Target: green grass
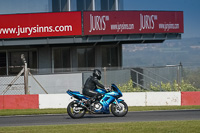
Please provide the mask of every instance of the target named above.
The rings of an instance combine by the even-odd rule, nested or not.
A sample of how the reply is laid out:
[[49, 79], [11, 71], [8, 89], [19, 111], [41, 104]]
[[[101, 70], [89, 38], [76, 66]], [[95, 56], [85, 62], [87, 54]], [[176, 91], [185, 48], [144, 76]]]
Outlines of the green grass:
[[67, 109], [7, 109], [3, 110], [0, 110], [0, 116], [4, 116], [15, 115], [32, 115], [47, 114], [62, 114], [67, 113]]
[[[16, 110], [12, 109], [8, 109], [10, 110], [0, 110], [0, 116], [17, 115], [30, 115], [47, 114], [63, 114], [67, 113], [67, 110], [65, 109], [14, 109]], [[169, 110], [186, 109], [200, 109], [200, 106], [147, 106], [143, 107], [131, 106], [130, 108], [129, 106], [129, 111], [144, 111], [161, 110]]]
[[200, 105], [195, 105], [191, 106], [150, 106], [136, 107], [133, 106], [129, 107], [129, 111], [148, 111], [163, 110], [185, 110], [190, 109], [188, 110], [193, 109], [200, 109]]
[[62, 125], [39, 126], [34, 126], [14, 127], [0, 127], [0, 133], [14, 133], [12, 132], [19, 133], [199, 133], [200, 131], [200, 121], [157, 121], [155, 122], [138, 122], [118, 123], [108, 123], [92, 124]]

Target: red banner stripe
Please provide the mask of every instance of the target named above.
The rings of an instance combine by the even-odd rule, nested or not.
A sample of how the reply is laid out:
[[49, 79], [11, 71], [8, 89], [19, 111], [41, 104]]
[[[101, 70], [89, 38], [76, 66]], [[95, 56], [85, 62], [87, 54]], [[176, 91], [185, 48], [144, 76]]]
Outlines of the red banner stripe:
[[181, 105], [200, 105], [200, 92], [181, 92]]
[[39, 107], [39, 96], [37, 95], [2, 95], [4, 96], [0, 96], [0, 101], [1, 99], [0, 104], [1, 104], [0, 109], [38, 109]]

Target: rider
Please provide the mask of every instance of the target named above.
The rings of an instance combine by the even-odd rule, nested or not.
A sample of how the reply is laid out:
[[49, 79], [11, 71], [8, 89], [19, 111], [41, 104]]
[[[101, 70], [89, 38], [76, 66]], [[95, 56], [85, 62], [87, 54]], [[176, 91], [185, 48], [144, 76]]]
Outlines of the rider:
[[99, 96], [101, 96], [101, 94], [93, 90], [97, 89], [97, 86], [103, 89], [108, 89], [104, 87], [105, 86], [98, 82], [100, 81], [97, 81], [101, 79], [101, 71], [97, 69], [94, 69], [93, 72], [93, 76], [90, 76], [86, 81], [84, 85], [84, 89], [83, 87], [82, 93], [87, 96], [92, 97], [87, 101], [90, 106], [91, 102], [91, 101], [95, 101], [98, 97]]

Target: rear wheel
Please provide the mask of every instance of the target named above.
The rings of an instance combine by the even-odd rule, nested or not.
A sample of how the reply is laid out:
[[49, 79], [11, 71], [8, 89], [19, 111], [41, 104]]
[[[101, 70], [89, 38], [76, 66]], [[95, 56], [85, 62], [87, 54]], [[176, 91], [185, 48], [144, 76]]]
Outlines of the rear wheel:
[[123, 101], [122, 101], [118, 104], [112, 103], [111, 108], [111, 112], [112, 112], [114, 116], [121, 117], [125, 116], [126, 115], [128, 111], [128, 107], [126, 103]]
[[76, 101], [72, 101], [71, 104], [70, 102], [67, 108], [67, 112], [70, 117], [74, 119], [81, 118], [85, 115], [86, 111], [84, 108], [79, 105]]

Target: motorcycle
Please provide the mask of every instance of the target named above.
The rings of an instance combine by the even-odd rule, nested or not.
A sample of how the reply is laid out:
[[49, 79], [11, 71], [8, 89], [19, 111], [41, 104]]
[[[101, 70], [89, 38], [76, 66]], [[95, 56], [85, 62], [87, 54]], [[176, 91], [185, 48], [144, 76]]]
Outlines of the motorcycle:
[[[122, 97], [122, 93], [115, 84], [112, 84], [110, 89], [108, 91], [104, 89], [96, 89], [94, 90], [102, 95], [98, 97], [98, 98], [89, 105], [87, 105], [87, 102], [90, 98], [81, 94], [77, 91], [73, 91], [69, 90], [66, 92], [71, 96], [77, 100], [71, 101], [67, 107], [67, 109], [68, 115], [72, 118], [76, 119], [77, 118], [82, 118], [88, 110], [89, 113], [96, 114], [110, 114], [110, 111], [111, 109], [111, 111], [113, 115], [118, 117], [122, 117], [126, 115], [128, 111], [128, 107], [124, 100], [118, 98]], [[109, 106], [110, 108], [110, 109], [109, 111]]]

